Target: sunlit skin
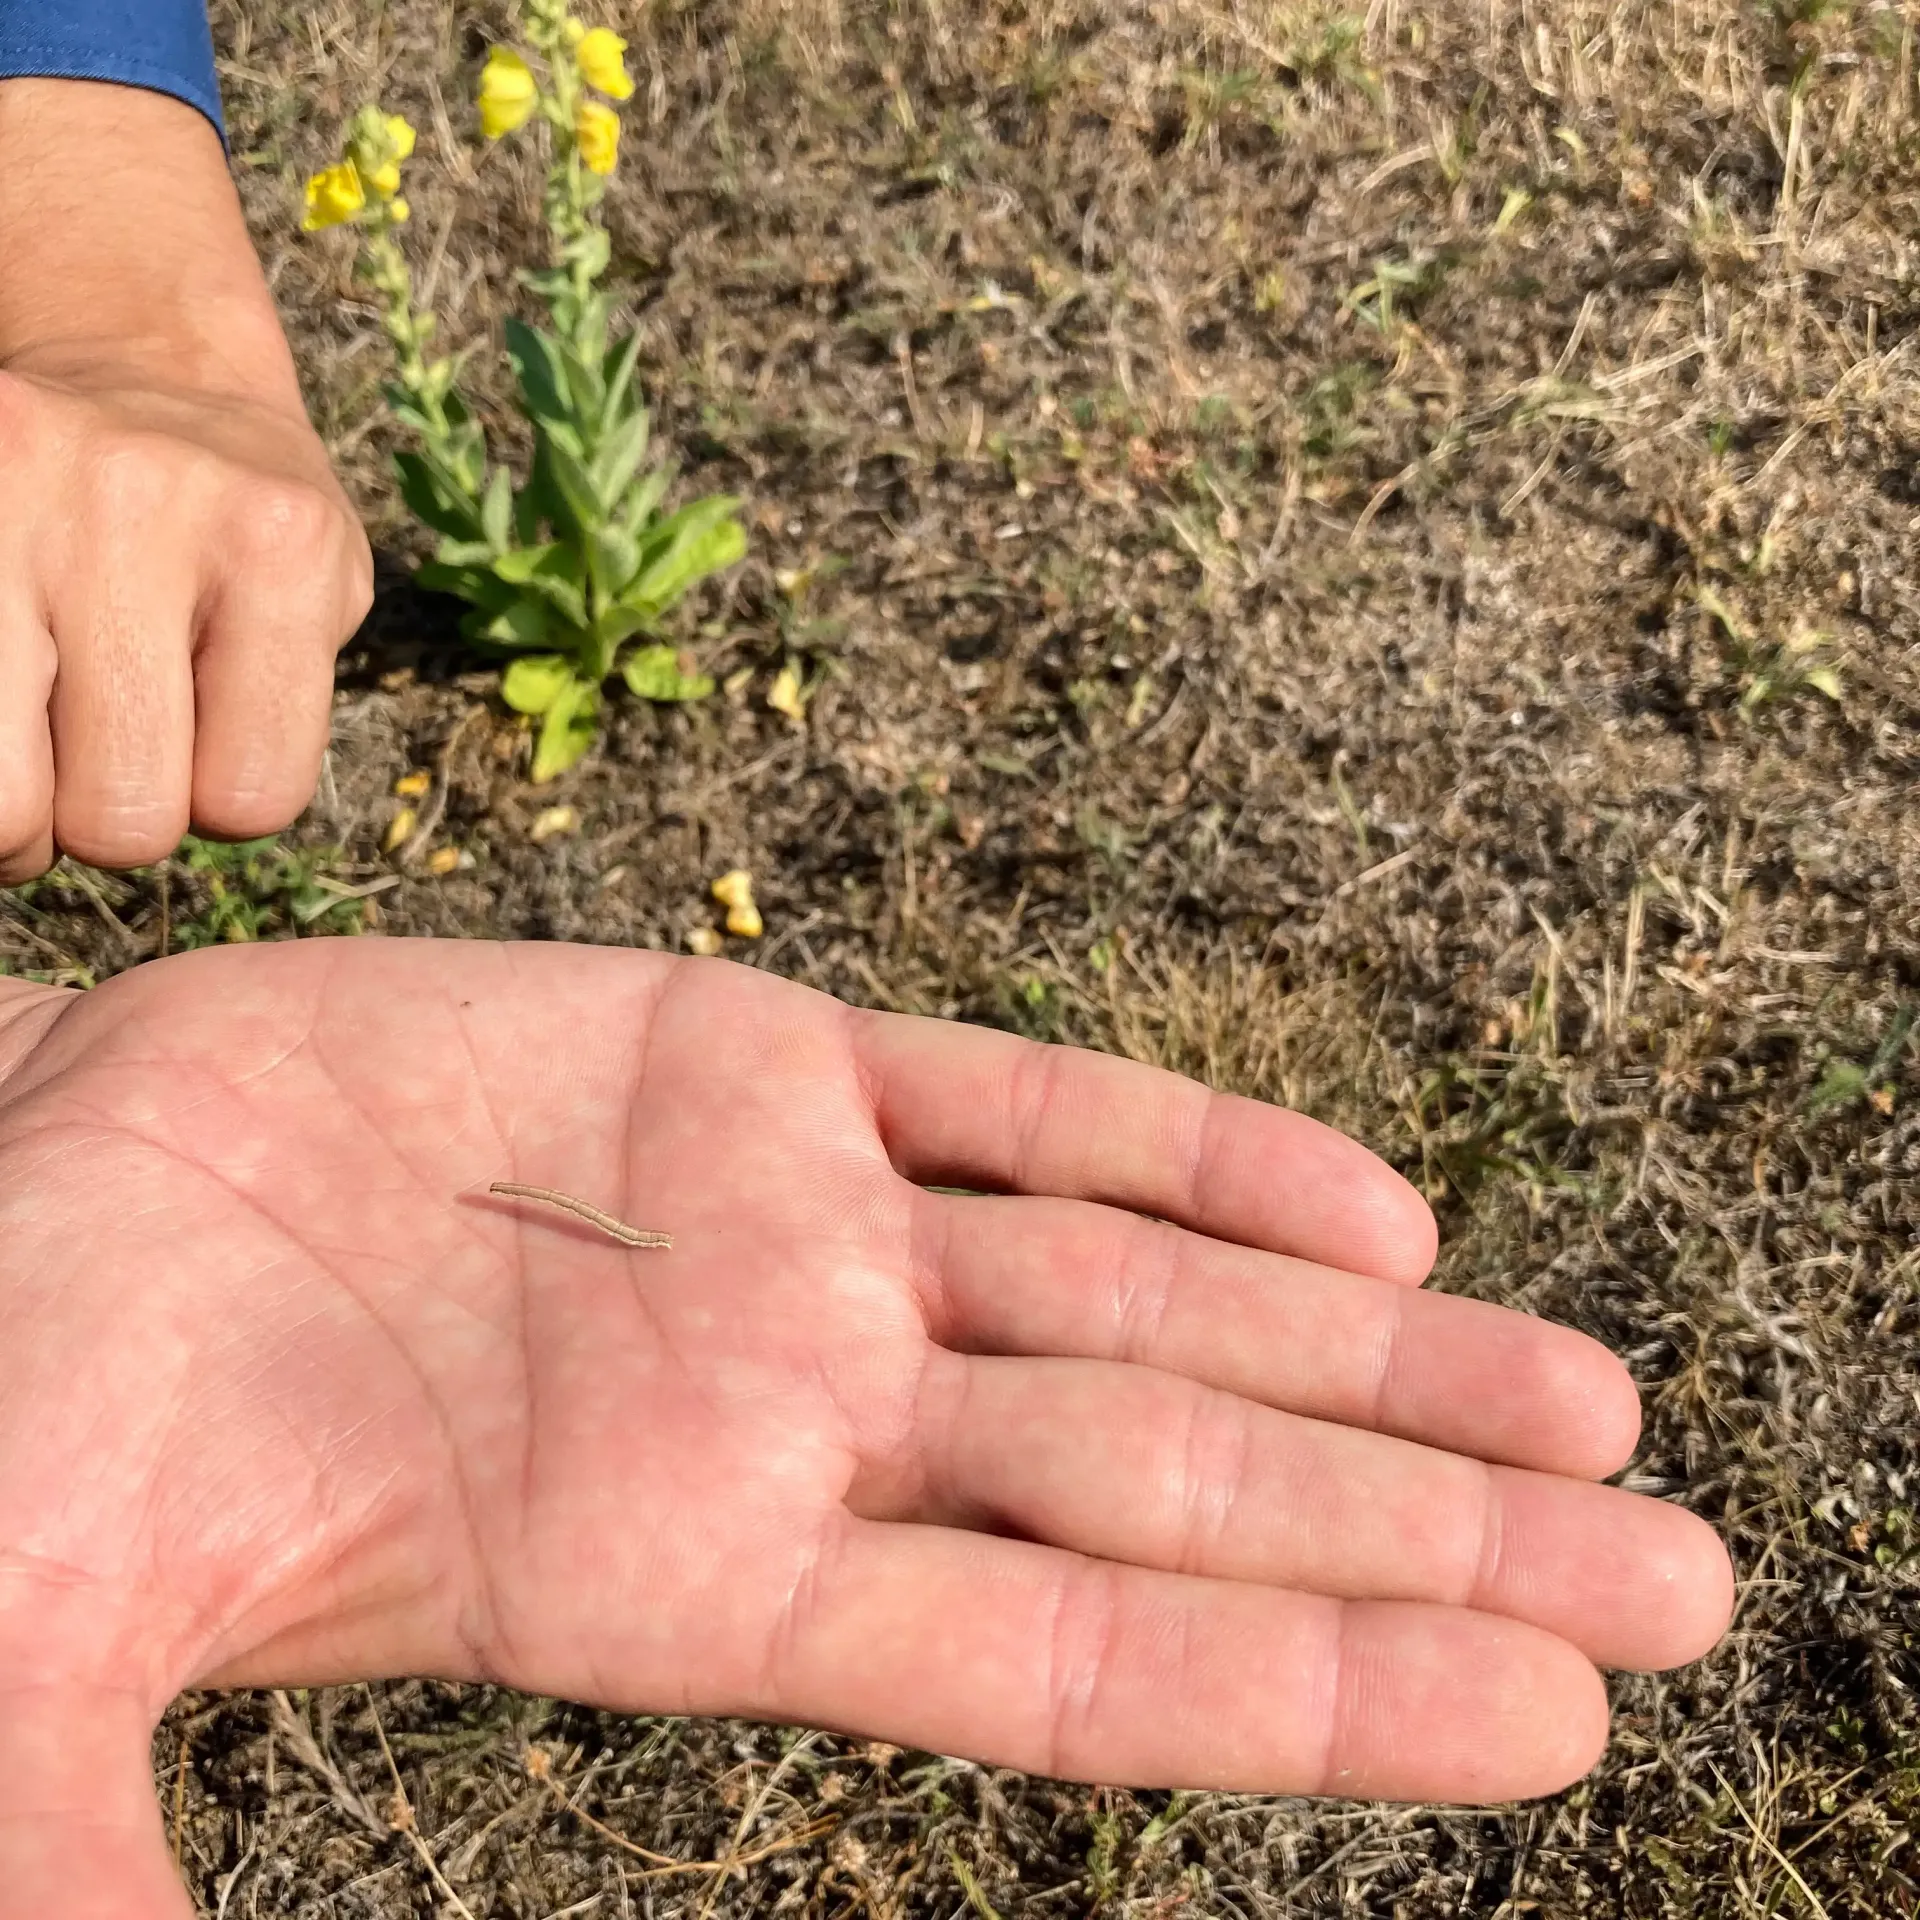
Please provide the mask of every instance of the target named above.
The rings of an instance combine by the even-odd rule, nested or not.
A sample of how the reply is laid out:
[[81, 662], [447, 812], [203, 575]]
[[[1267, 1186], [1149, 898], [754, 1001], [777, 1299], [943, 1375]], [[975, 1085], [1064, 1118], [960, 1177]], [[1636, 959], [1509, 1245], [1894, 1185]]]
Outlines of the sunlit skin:
[[[1085, 1780], [1484, 1801], [1559, 1788], [1594, 1762], [1607, 1730], [1600, 1666], [1661, 1667], [1700, 1655], [1729, 1617], [1730, 1568], [1712, 1532], [1676, 1508], [1597, 1485], [1635, 1444], [1637, 1396], [1618, 1362], [1578, 1334], [1422, 1289], [1435, 1231], [1420, 1198], [1368, 1153], [1309, 1121], [1132, 1065], [943, 1024], [868, 1014], [728, 963], [579, 948], [358, 940], [222, 951], [146, 966], [83, 996], [0, 981], [0, 1835], [0, 1920], [187, 1920], [148, 1774], [149, 1730], [177, 1689], [421, 1674], [485, 1680], [633, 1711], [735, 1713], [817, 1724]], [[501, 1179], [560, 1190], [674, 1240], [671, 1251], [627, 1249], [583, 1220], [485, 1190]]]

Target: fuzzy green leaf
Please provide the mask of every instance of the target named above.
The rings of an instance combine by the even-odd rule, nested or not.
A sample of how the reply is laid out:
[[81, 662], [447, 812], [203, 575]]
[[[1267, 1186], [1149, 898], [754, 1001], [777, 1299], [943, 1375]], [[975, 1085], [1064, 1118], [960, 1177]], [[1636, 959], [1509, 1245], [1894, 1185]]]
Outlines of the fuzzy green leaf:
[[612, 430], [602, 442], [593, 459], [590, 470], [599, 498], [611, 506], [625, 496], [648, 450], [650, 423], [648, 412], [643, 408], [636, 410]]
[[589, 567], [602, 605], [609, 605], [617, 600], [635, 576], [640, 564], [640, 545], [616, 526], [601, 526], [591, 534], [587, 543]]
[[598, 363], [585, 358], [569, 344], [562, 342], [559, 347], [563, 362], [567, 387], [573, 399], [570, 417], [577, 426], [585, 428], [595, 427], [602, 417], [605, 397], [604, 381]]
[[630, 690], [639, 698], [661, 702], [684, 702], [707, 698], [713, 692], [715, 684], [711, 676], [683, 670], [680, 653], [670, 645], [657, 644], [633, 649], [621, 664], [621, 672]]
[[649, 561], [622, 597], [623, 604], [652, 616], [665, 611], [702, 579], [734, 564], [746, 553], [746, 532], [731, 515], [737, 501], [721, 495], [694, 504], [660, 525], [664, 541], [652, 542], [657, 556]]
[[558, 654], [522, 656], [511, 663], [503, 676], [501, 692], [505, 703], [518, 712], [533, 715], [545, 714], [577, 678], [571, 663]]
[[533, 548], [514, 549], [493, 559], [492, 571], [497, 578], [542, 599], [574, 627], [585, 627], [588, 618], [583, 578], [577, 553], [565, 543], [556, 542]]
[[469, 629], [469, 636], [497, 646], [513, 648], [540, 648], [553, 644], [549, 611], [543, 601], [522, 593], [492, 616], [474, 621]]
[[455, 539], [471, 540], [481, 537], [484, 531], [476, 503], [461, 490], [453, 477], [437, 462], [424, 455], [411, 452], [397, 453], [394, 463], [404, 501], [418, 519], [434, 531]]
[[628, 403], [642, 342], [642, 334], [637, 330], [618, 347], [610, 350], [603, 367], [606, 395], [602, 419], [603, 431], [611, 429]]
[[492, 615], [503, 611], [519, 597], [518, 591], [497, 580], [484, 565], [450, 563], [443, 558], [420, 565], [413, 576], [415, 583], [424, 590], [452, 595]]
[[494, 470], [482, 503], [482, 522], [487, 541], [496, 552], [505, 552], [512, 544], [512, 525], [514, 494], [511, 472], [504, 466]]
[[533, 784], [544, 784], [575, 765], [593, 743], [597, 730], [599, 690], [573, 677], [547, 710], [540, 729], [531, 772]]
[[546, 470], [569, 530], [579, 537], [585, 537], [605, 519], [605, 512], [590, 474], [583, 462], [551, 435], [546, 435], [542, 449]]
[[504, 323], [506, 345], [530, 416], [542, 424], [567, 419], [573, 410], [566, 383], [559, 344], [511, 315]]

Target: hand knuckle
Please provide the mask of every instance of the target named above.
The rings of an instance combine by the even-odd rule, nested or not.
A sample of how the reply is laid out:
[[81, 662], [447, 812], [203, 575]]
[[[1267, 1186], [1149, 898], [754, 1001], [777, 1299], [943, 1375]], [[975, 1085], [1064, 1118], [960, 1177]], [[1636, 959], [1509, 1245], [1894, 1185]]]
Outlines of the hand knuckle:
[[257, 557], [276, 562], [312, 563], [322, 557], [328, 544], [336, 537], [340, 517], [336, 505], [317, 489], [298, 482], [269, 482], [256, 484], [248, 494], [245, 525], [250, 544]]

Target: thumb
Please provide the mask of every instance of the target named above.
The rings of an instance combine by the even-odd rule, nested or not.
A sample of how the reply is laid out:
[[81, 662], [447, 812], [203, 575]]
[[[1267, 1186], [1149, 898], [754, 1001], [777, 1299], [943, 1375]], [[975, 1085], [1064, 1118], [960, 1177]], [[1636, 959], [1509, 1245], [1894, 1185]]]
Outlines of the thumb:
[[193, 1920], [193, 1912], [166, 1842], [151, 1775], [152, 1715], [132, 1690], [61, 1681], [19, 1685], [0, 1682], [0, 1920]]

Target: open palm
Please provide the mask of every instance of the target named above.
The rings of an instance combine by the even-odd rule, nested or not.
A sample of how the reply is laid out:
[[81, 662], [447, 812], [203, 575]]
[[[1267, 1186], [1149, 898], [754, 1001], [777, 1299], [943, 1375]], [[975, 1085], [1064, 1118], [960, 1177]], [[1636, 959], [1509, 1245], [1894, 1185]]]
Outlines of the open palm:
[[[1481, 1800], [1550, 1790], [1586, 1768], [1605, 1735], [1600, 1666], [1663, 1666], [1703, 1652], [1726, 1621], [1730, 1574], [1714, 1536], [1682, 1512], [1590, 1483], [1622, 1464], [1638, 1429], [1631, 1382], [1592, 1342], [1524, 1316], [1420, 1292], [1433, 1230], [1419, 1198], [1368, 1153], [1309, 1121], [1125, 1063], [935, 1023], [872, 1015], [728, 964], [564, 947], [353, 941], [222, 952], [149, 966], [82, 997], [0, 983], [0, 1603], [0, 1919], [169, 1920], [182, 1913], [146, 1772], [149, 1730], [183, 1685], [296, 1684], [407, 1673], [486, 1679], [626, 1710], [740, 1713], [850, 1727], [916, 1746], [1105, 1781]], [[671, 1251], [629, 1250], [570, 1217], [487, 1193], [501, 1179], [557, 1188], [675, 1239]]]

